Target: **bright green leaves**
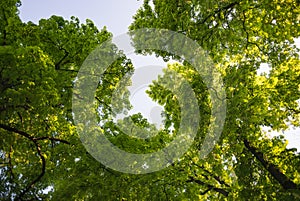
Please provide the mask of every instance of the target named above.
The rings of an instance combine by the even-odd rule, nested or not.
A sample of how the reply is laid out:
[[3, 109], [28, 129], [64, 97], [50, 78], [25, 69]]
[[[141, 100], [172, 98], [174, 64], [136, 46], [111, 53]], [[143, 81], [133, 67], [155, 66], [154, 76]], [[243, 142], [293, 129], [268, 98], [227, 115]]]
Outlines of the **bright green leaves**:
[[[274, 174], [280, 175], [291, 182], [295, 182], [299, 186], [298, 179], [299, 175], [297, 154], [287, 151], [285, 143], [282, 139], [268, 139], [262, 130], [261, 126], [267, 126], [274, 130], [286, 130], [290, 124], [299, 126], [299, 106], [297, 102], [300, 98], [299, 89], [299, 58], [294, 44], [294, 38], [299, 37], [300, 30], [299, 23], [299, 1], [244, 1], [240, 2], [224, 1], [219, 2], [207, 1], [182, 1], [170, 2], [163, 0], [144, 1], [144, 9], [139, 10], [130, 29], [146, 28], [164, 28], [180, 32], [197, 41], [210, 55], [222, 73], [227, 95], [227, 118], [221, 141], [205, 162], [199, 162], [203, 165], [207, 163], [214, 168], [214, 172], [221, 175], [229, 184], [230, 193], [228, 199], [245, 199], [250, 198], [263, 200], [292, 199], [293, 194], [284, 190], [275, 195], [273, 189], [286, 188], [281, 181]], [[209, 99], [200, 77], [199, 79], [187, 63], [181, 66], [175, 64], [171, 67], [188, 79], [197, 95], [203, 117], [207, 119], [210, 111]], [[175, 125], [179, 118], [174, 118], [179, 112], [175, 101], [172, 101], [173, 94], [159, 86], [157, 81], [151, 87], [150, 96], [160, 103], [171, 106], [166, 109], [167, 116], [166, 120]], [[260, 68], [262, 64], [270, 66], [270, 74], [260, 75]], [[204, 136], [206, 123], [203, 119], [199, 132], [199, 136]], [[194, 177], [193, 172], [198, 171], [199, 167], [188, 165], [190, 170], [187, 174]], [[162, 52], [155, 52], [166, 59], [173, 57]], [[278, 170], [276, 173], [265, 167], [264, 163]], [[213, 194], [208, 190], [204, 193], [207, 197]], [[202, 187], [207, 185], [198, 181], [198, 185]], [[210, 200], [220, 200], [212, 196]], [[182, 165], [189, 160], [183, 159]], [[248, 141], [252, 145], [246, 146]], [[196, 143], [201, 144], [197, 138]], [[291, 171], [286, 170], [289, 166]], [[292, 162], [287, 162], [289, 158]]]
[[[266, 126], [273, 130], [284, 130], [290, 125], [299, 126], [300, 73], [299, 60], [293, 40], [299, 36], [299, 2], [295, 0], [281, 1], [202, 1], [190, 0], [168, 1], [164, 0], [146, 1], [135, 17], [130, 29], [136, 29], [145, 27], [170, 29], [184, 34], [196, 41], [209, 53], [223, 77], [227, 100], [227, 119], [220, 141], [206, 159], [200, 160], [199, 151], [208, 128], [212, 105], [208, 91], [202, 79], [187, 62], [170, 64], [161, 76], [152, 84], [147, 94], [164, 107], [165, 130], [158, 130], [138, 113], [114, 123], [115, 113], [131, 107], [128, 89], [117, 86], [130, 84], [130, 79], [123, 80], [133, 74], [133, 64], [113, 45], [114, 52], [120, 56], [99, 79], [99, 84], [95, 94], [94, 112], [98, 114], [98, 121], [107, 138], [118, 147], [130, 153], [149, 153], [162, 149], [172, 142], [180, 127], [181, 109], [176, 95], [160, 85], [167, 79], [172, 79], [172, 70], [188, 81], [196, 96], [201, 117], [197, 136], [193, 145], [185, 155], [177, 161], [170, 161], [169, 167], [157, 173], [142, 175], [133, 175], [123, 174], [110, 170], [99, 163], [88, 154], [76, 134], [71, 109], [71, 97], [76, 75], [84, 60], [97, 45], [111, 38], [111, 34], [104, 29], [99, 31], [90, 19], [82, 25], [76, 17], [66, 20], [58, 16], [53, 16], [48, 19], [41, 19], [38, 24], [22, 23], [17, 15], [17, 1], [7, 0], [0, 3], [0, 79], [0, 118], [1, 134], [0, 161], [1, 175], [0, 198], [9, 197], [24, 192], [23, 199], [35, 199], [42, 194], [41, 190], [51, 185], [55, 190], [44, 197], [51, 196], [56, 200], [190, 200], [244, 200], [249, 198], [259, 200], [294, 200], [298, 190], [287, 188], [283, 181], [300, 186], [300, 160], [294, 149], [286, 149], [286, 141], [280, 137], [271, 139], [262, 131], [262, 127]], [[143, 139], [127, 135], [129, 118], [136, 125], [148, 131], [151, 138]], [[258, 75], [262, 63], [270, 67], [270, 74]], [[156, 51], [156, 56], [161, 56], [166, 60], [177, 57], [161, 51]], [[137, 128], [134, 133], [140, 133]]]
[[[149, 124], [147, 120], [143, 118], [141, 114], [135, 114], [125, 118], [123, 121], [119, 120], [117, 128], [116, 125], [114, 131], [112, 126], [108, 128], [112, 131], [106, 133], [106, 137], [114, 144], [121, 149], [127, 152], [132, 153], [142, 154], [155, 152], [160, 150], [164, 148], [168, 143], [172, 141], [172, 136], [169, 132], [161, 130], [157, 130], [154, 125]], [[145, 131], [149, 132], [149, 136], [144, 139], [139, 139], [138, 137], [143, 131], [145, 134]], [[128, 122], [130, 118], [136, 127], [128, 127], [129, 123]], [[127, 134], [130, 133], [130, 136]]]
[[[11, 65], [5, 65], [1, 67], [1, 72], [2, 79], [7, 81], [2, 85], [4, 88], [1, 95], [2, 99], [2, 106], [7, 108], [6, 112], [8, 112], [17, 108], [22, 108], [21, 116], [26, 120], [25, 114], [31, 116], [30, 118], [37, 120], [33, 115], [34, 111], [38, 108], [45, 107], [49, 109], [58, 104], [57, 92], [55, 86], [56, 85], [55, 81], [56, 73], [53, 64], [47, 56], [37, 47], [30, 47], [26, 48], [20, 48], [13, 51], [14, 54], [12, 60], [15, 64]], [[45, 118], [47, 113], [46, 111], [45, 114], [39, 114], [41, 118]], [[15, 117], [10, 120], [10, 122], [15, 121]], [[18, 117], [17, 123], [20, 119]], [[22, 119], [20, 123], [23, 124]], [[10, 118], [10, 115], [6, 116]]]
[[[10, 54], [10, 62], [1, 65], [1, 109], [0, 118], [2, 138], [4, 142], [1, 146], [1, 152], [6, 154], [9, 162], [6, 168], [8, 178], [7, 185], [12, 185], [7, 192], [7, 196], [14, 194], [17, 196], [27, 191], [29, 183], [37, 178], [44, 164], [43, 160], [48, 156], [40, 150], [37, 155], [36, 149], [40, 149], [41, 144], [48, 146], [51, 141], [47, 140], [47, 136], [54, 136], [48, 125], [56, 124], [58, 112], [56, 108], [59, 102], [59, 96], [57, 93], [55, 80], [56, 74], [53, 63], [38, 47], [21, 47], [17, 49], [6, 47], [1, 47], [2, 55], [6, 59]], [[30, 190], [37, 192], [39, 188], [44, 188], [46, 183], [36, 184], [36, 188]], [[46, 142], [42, 142], [38, 143], [35, 138], [45, 137]]]
[[[16, 196], [20, 199], [35, 199], [44, 193], [41, 190], [56, 183], [56, 181], [65, 170], [74, 169], [74, 159], [86, 156], [72, 122], [71, 99], [73, 82], [77, 72], [87, 55], [100, 43], [108, 39], [112, 35], [104, 29], [100, 32], [89, 19], [85, 24], [80, 24], [79, 20], [74, 17], [69, 21], [57, 16], [41, 20], [38, 25], [29, 22], [25, 24], [21, 22], [16, 14], [17, 10], [13, 1], [5, 1], [0, 4], [2, 10], [0, 17], [1, 22], [0, 39], [1, 43], [0, 52], [1, 58], [0, 62], [1, 92], [0, 102], [1, 148], [1, 170], [1, 189], [5, 189], [1, 195], [1, 198]], [[60, 189], [55, 186], [56, 191]]]

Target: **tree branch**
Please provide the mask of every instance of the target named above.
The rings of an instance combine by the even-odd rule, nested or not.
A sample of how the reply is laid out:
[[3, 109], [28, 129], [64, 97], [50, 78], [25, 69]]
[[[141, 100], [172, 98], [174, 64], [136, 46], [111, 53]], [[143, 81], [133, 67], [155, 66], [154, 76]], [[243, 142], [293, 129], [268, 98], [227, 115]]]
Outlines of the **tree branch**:
[[27, 186], [20, 194], [16, 196], [15, 200], [22, 200], [22, 197], [27, 193], [28, 193], [31, 188], [38, 182], [39, 182], [44, 175], [46, 170], [46, 160], [42, 153], [41, 149], [41, 145], [37, 142], [40, 140], [45, 140], [45, 139], [53, 141], [58, 141], [66, 144], [70, 144], [69, 142], [57, 138], [49, 137], [43, 137], [35, 138], [29, 134], [23, 131], [21, 131], [15, 128], [2, 124], [0, 124], [0, 128], [4, 129], [4, 130], [18, 134], [28, 139], [32, 142], [33, 142], [36, 148], [38, 156], [39, 156], [42, 162], [42, 165], [41, 172], [34, 180], [30, 182]]
[[[230, 185], [229, 185], [218, 176], [214, 175], [213, 173], [206, 169], [205, 168], [203, 165], [200, 165], [196, 163], [191, 159], [193, 158], [190, 158], [190, 160], [193, 164], [194, 165], [201, 169], [211, 177], [213, 177], [219, 184], [224, 185], [227, 187], [230, 187]], [[207, 176], [205, 175], [201, 174], [203, 175], [201, 176]]]
[[21, 131], [15, 128], [5, 125], [0, 123], [0, 128], [1, 128], [8, 131], [16, 133], [32, 141], [34, 141], [34, 138], [32, 136], [27, 133], [23, 131]]
[[55, 69], [57, 70], [69, 72], [78, 73], [80, 71], [77, 70], [65, 69], [57, 68], [59, 69]]
[[65, 140], [52, 137], [37, 137], [39, 138], [35, 138], [33, 139], [37, 141], [42, 140], [46, 140], [55, 141], [70, 145], [70, 143], [69, 142]]
[[282, 187], [286, 190], [291, 189], [300, 189], [298, 185], [289, 179], [286, 175], [282, 173], [280, 169], [273, 164], [264, 159], [264, 154], [261, 152], [257, 150], [258, 149], [250, 145], [249, 141], [245, 139], [246, 140], [243, 140], [245, 146], [255, 157], [263, 166], [272, 176], [273, 178], [279, 182]]
[[43, 136], [45, 137], [38, 137], [36, 138], [27, 133], [23, 131], [21, 131], [15, 128], [2, 124], [0, 124], [0, 128], [1, 128], [8, 131], [16, 133], [34, 142], [41, 140], [45, 140], [56, 141], [66, 144], [71, 144], [67, 141], [62, 139], [51, 137]]
[[41, 172], [38, 176], [38, 177], [28, 184], [26, 188], [18, 195], [18, 197], [17, 195], [15, 200], [21, 200], [21, 199], [37, 182], [41, 180], [41, 178], [45, 175], [46, 167], [46, 160], [41, 151], [41, 149], [40, 144], [36, 141], [34, 141], [34, 143], [36, 147], [37, 152], [39, 156], [42, 161], [42, 165]]
[[229, 193], [229, 192], [223, 189], [215, 187], [200, 180], [194, 178], [190, 176], [189, 177], [190, 179], [185, 182], [192, 182], [196, 183], [200, 185], [206, 186], [208, 189], [205, 191], [201, 193], [203, 195], [210, 191], [210, 190], [214, 190], [216, 192], [220, 193], [225, 196], [228, 197]]
[[232, 8], [236, 5], [238, 4], [238, 2], [234, 2], [232, 3], [231, 3], [226, 6], [219, 8], [211, 13], [207, 16], [200, 22], [200, 24], [204, 24], [209, 18], [219, 13], [224, 10], [226, 10]]
[[55, 65], [55, 69], [58, 70], [60, 69], [60, 66], [65, 59], [69, 56], [69, 52], [65, 49], [61, 47], [59, 49], [64, 51], [65, 53], [65, 54]]

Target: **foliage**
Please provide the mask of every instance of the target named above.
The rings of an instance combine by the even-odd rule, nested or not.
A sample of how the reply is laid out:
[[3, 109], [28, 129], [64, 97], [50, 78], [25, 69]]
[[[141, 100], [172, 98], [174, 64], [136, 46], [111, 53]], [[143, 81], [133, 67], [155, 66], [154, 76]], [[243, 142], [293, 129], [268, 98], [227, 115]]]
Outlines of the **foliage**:
[[[53, 16], [48, 19], [41, 19], [38, 24], [22, 22], [18, 16], [17, 6], [21, 2], [14, 0], [5, 0], [0, 3], [0, 89], [1, 93], [0, 100], [0, 200], [7, 200], [250, 200], [300, 200], [300, 158], [296, 150], [286, 148], [287, 143], [283, 136], [272, 138], [267, 136], [261, 127], [267, 127], [275, 131], [287, 129], [291, 125], [300, 126], [300, 109], [297, 101], [300, 97], [300, 62], [293, 39], [299, 37], [299, 12], [300, 6], [297, 0], [278, 1], [241, 1], [151, 0], [145, 0], [143, 6], [134, 17], [134, 21], [129, 29], [148, 28], [165, 28], [182, 33], [199, 43], [209, 54], [222, 74], [227, 98], [227, 114], [225, 126], [220, 140], [210, 154], [204, 159], [199, 158], [199, 150], [208, 128], [211, 115], [211, 105], [208, 90], [202, 79], [191, 65], [185, 61], [168, 65], [163, 76], [154, 81], [148, 93], [151, 98], [165, 107], [165, 127], [158, 130], [139, 114], [131, 115], [134, 124], [158, 135], [148, 139], [139, 139], [125, 135], [122, 125], [127, 125], [128, 117], [116, 124], [112, 121], [115, 112], [111, 110], [112, 96], [123, 76], [133, 74], [133, 67], [129, 59], [115, 49], [120, 58], [112, 64], [100, 78], [95, 97], [95, 113], [98, 112], [98, 121], [107, 138], [117, 146], [131, 153], [154, 152], [166, 146], [176, 135], [180, 126], [180, 107], [177, 99], [172, 92], [161, 86], [173, 70], [186, 79], [196, 95], [201, 116], [197, 136], [193, 145], [179, 161], [170, 161], [168, 168], [158, 172], [142, 175], [131, 175], [114, 171], [102, 165], [87, 152], [81, 143], [73, 122], [71, 99], [76, 75], [84, 60], [96, 46], [112, 37], [104, 28], [100, 32], [89, 19], [82, 25], [76, 17], [66, 20], [58, 16]], [[176, 57], [165, 52], [149, 50], [141, 53], [153, 53], [167, 60]], [[265, 62], [270, 68], [270, 73], [260, 74], [259, 69]], [[129, 101], [117, 102], [116, 108], [130, 108]]]
[[[60, 181], [66, 179], [59, 173], [69, 171], [70, 167], [75, 166], [75, 159], [79, 158], [82, 154], [86, 155], [85, 150], [81, 144], [73, 124], [71, 102], [72, 91], [75, 77], [82, 63], [88, 54], [98, 45], [110, 38], [111, 34], [104, 29], [100, 31], [96, 28], [92, 21], [88, 20], [82, 25], [77, 18], [73, 17], [69, 21], [57, 16], [53, 16], [48, 19], [41, 19], [37, 25], [31, 22], [25, 23], [21, 22], [17, 14], [16, 2], [7, 4], [1, 2], [1, 19], [1, 25], [6, 25], [1, 32], [1, 38], [2, 44], [0, 49], [1, 59], [1, 65], [0, 69], [1, 75], [0, 121], [1, 135], [1, 176], [0, 195], [1, 199], [29, 200], [33, 199], [37, 200], [45, 199], [52, 194], [44, 195], [43, 189], [52, 186], [59, 191]], [[111, 66], [116, 75], [122, 76], [131, 69], [124, 57]], [[109, 81], [113, 76], [106, 76]], [[119, 68], [122, 62], [123, 67]], [[115, 82], [110, 84], [114, 86]]]
[[[206, 183], [204, 179], [194, 174], [189, 174], [190, 179], [203, 191], [197, 194], [203, 199], [215, 200], [214, 199], [243, 200], [249, 198], [263, 200], [282, 200], [299, 199], [299, 156], [292, 150], [286, 149], [286, 141], [281, 138], [270, 139], [262, 129], [264, 126], [276, 131], [287, 129], [289, 125], [299, 126], [299, 106], [297, 102], [299, 98], [299, 57], [293, 39], [299, 37], [299, 1], [271, 1], [244, 1], [240, 2], [234, 1], [167, 1], [161, 0], [149, 1], [145, 0], [143, 7], [137, 13], [130, 29], [147, 28], [162, 28], [180, 32], [198, 42], [209, 54], [222, 74], [227, 93], [227, 117], [221, 140], [207, 159], [198, 163], [209, 165], [203, 169], [213, 167], [214, 175], [226, 180], [225, 184], [220, 183]], [[203, 103], [205, 87], [187, 62], [183, 62], [182, 66], [175, 65], [169, 66], [188, 79], [199, 97], [199, 102]], [[151, 97], [157, 100], [161, 100], [168, 96], [155, 83], [150, 93]], [[267, 64], [270, 69], [270, 74], [259, 74], [260, 64]], [[170, 55], [164, 52], [153, 51], [158, 55], [168, 58], [176, 58], [176, 55]], [[216, 193], [224, 195], [220, 198], [216, 198]], [[194, 171], [199, 171], [199, 167], [193, 166]], [[174, 109], [169, 113], [176, 114]], [[206, 134], [200, 131], [199, 136]], [[153, 53], [149, 51], [143, 53]]]

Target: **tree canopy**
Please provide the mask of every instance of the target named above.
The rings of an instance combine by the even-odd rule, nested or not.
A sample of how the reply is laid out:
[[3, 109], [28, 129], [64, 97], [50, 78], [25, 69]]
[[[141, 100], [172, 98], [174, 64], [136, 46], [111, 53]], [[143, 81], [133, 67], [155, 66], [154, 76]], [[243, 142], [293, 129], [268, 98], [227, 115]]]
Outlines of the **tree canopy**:
[[[144, 0], [143, 6], [137, 12], [129, 29], [154, 28], [171, 30], [185, 35], [198, 43], [208, 54], [221, 74], [226, 92], [227, 115], [222, 134], [212, 151], [204, 158], [199, 157], [199, 153], [210, 122], [212, 106], [209, 91], [202, 78], [189, 62], [181, 59], [178, 63], [167, 64], [163, 75], [153, 82], [148, 93], [150, 97], [164, 107], [164, 128], [158, 129], [140, 114], [134, 114], [121, 120], [117, 124], [112, 121], [114, 114], [113, 108], [131, 108], [129, 101], [120, 101], [112, 105], [113, 93], [124, 76], [132, 75], [134, 68], [130, 60], [114, 46], [113, 50], [119, 57], [100, 77], [95, 96], [94, 110], [99, 122], [99, 126], [111, 142], [124, 151], [138, 154], [157, 151], [168, 145], [178, 133], [181, 117], [180, 104], [176, 96], [162, 85], [175, 72], [189, 82], [197, 99], [201, 118], [197, 134], [191, 147], [179, 160], [170, 162], [167, 168], [153, 173], [145, 174], [127, 174], [110, 169], [94, 159], [81, 143], [72, 114], [72, 95], [77, 96], [74, 88], [77, 74], [88, 55], [103, 42], [112, 38], [112, 34], [105, 29], [99, 30], [90, 19], [83, 24], [75, 16], [68, 20], [58, 16], [53, 16], [48, 19], [41, 19], [37, 24], [21, 21], [18, 15], [18, 7], [22, 4], [16, 0], [3, 0], [0, 4], [0, 141], [0, 200], [250, 200], [300, 200], [300, 156], [296, 149], [287, 149], [287, 142], [283, 136], [269, 137], [263, 128], [267, 128], [274, 131], [286, 130], [290, 126], [300, 127], [300, 66], [298, 50], [293, 40], [300, 35], [300, 4], [298, 0], [274, 1], [248, 1]], [[136, 126], [158, 134], [151, 138], [141, 139], [126, 134], [122, 125], [126, 125], [130, 118]], [[167, 60], [178, 57], [164, 51], [148, 50], [139, 53], [144, 54], [155, 54]], [[269, 73], [260, 73], [261, 64], [267, 64], [270, 69]], [[137, 44], [145, 38], [133, 37], [133, 44]], [[125, 89], [121, 89], [127, 99], [129, 94]]]

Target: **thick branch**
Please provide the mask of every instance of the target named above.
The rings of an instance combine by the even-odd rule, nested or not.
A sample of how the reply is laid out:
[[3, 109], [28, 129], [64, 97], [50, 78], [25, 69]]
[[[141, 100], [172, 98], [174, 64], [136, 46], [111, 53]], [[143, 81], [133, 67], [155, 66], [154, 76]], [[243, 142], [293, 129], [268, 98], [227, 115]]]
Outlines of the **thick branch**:
[[55, 69], [58, 70], [59, 70], [61, 65], [65, 59], [69, 56], [69, 52], [63, 48], [59, 48], [65, 52], [65, 54], [55, 65]]
[[192, 182], [196, 183], [200, 185], [206, 186], [208, 189], [202, 193], [201, 194], [203, 195], [211, 190], [212, 190], [216, 192], [220, 193], [227, 197], [228, 197], [229, 192], [223, 189], [215, 187], [212, 185], [206, 183], [200, 180], [194, 178], [190, 176], [189, 178], [191, 178], [185, 182]]
[[34, 142], [36, 142], [40, 140], [45, 140], [56, 141], [66, 144], [71, 144], [67, 141], [62, 139], [51, 137], [43, 136], [45, 137], [38, 137], [36, 138], [27, 133], [23, 131], [21, 131], [15, 128], [2, 124], [0, 124], [0, 128], [1, 128], [8, 131], [16, 133]]
[[0, 128], [4, 129], [4, 130], [18, 134], [28, 139], [32, 142], [33, 142], [36, 148], [38, 156], [40, 157], [42, 164], [41, 172], [34, 180], [30, 182], [22, 192], [18, 195], [17, 195], [15, 200], [22, 200], [22, 198], [25, 194], [29, 192], [29, 191], [36, 183], [40, 181], [43, 176], [44, 176], [46, 168], [46, 160], [42, 153], [40, 144], [38, 142], [39, 140], [43, 140], [47, 139], [53, 141], [58, 141], [66, 144], [70, 144], [70, 143], [64, 140], [59, 139], [51, 137], [45, 137], [35, 138], [29, 134], [23, 131], [21, 131], [15, 128], [2, 124], [0, 124]]
[[279, 182], [284, 189], [299, 189], [299, 187], [285, 175], [282, 173], [280, 169], [273, 164], [264, 159], [264, 154], [255, 148], [256, 147], [251, 146], [248, 140], [244, 140], [244, 144], [245, 146], [255, 157], [264, 167], [273, 177], [275, 179]]
[[5, 125], [0, 123], [0, 128], [1, 128], [8, 131], [16, 133], [32, 141], [34, 141], [34, 138], [32, 136], [27, 133], [23, 131], [21, 131], [15, 128]]

